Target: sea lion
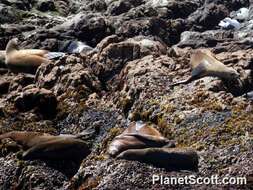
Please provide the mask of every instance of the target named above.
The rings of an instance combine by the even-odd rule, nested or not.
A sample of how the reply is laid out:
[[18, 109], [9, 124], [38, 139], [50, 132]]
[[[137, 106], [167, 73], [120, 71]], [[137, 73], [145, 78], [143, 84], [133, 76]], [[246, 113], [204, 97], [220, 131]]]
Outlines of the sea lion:
[[82, 140], [73, 135], [64, 135], [54, 136], [46, 133], [34, 132], [29, 132], [13, 131], [0, 135], [0, 142], [4, 139], [9, 138], [21, 145], [24, 150], [22, 157], [24, 159], [65, 159], [63, 160], [71, 159], [76, 160], [74, 159], [79, 159], [83, 158], [88, 155], [90, 151], [86, 143]]
[[161, 133], [153, 127], [152, 127], [145, 123], [141, 121], [139, 121], [131, 123], [127, 129], [126, 128], [122, 134], [136, 133], [137, 134], [150, 135], [160, 137], [162, 137]]
[[138, 149], [150, 147], [164, 147], [162, 146], [174, 147], [175, 145], [174, 141], [166, 139], [154, 128], [143, 123], [137, 122], [130, 124], [130, 125], [123, 133], [115, 137], [108, 149], [108, 152], [110, 156], [114, 157], [124, 151], [128, 149]]
[[151, 164], [157, 167], [164, 168], [168, 170], [190, 170], [197, 171], [198, 169], [198, 157], [197, 153], [193, 150], [192, 149], [170, 148], [146, 148], [144, 149], [130, 149], [125, 151], [121, 153], [116, 157], [117, 159], [134, 160], [142, 162], [149, 164]]
[[48, 52], [47, 50], [31, 49], [23, 50], [19, 50], [18, 45], [18, 40], [19, 39], [15, 38], [9, 41], [6, 47], [6, 52], [5, 50], [6, 56], [5, 61], [6, 65], [12, 72], [17, 73], [21, 72], [34, 74], [39, 66], [43, 63], [48, 63], [49, 61], [45, 56]]
[[191, 57], [190, 62], [192, 69], [191, 75], [188, 79], [176, 82], [170, 85], [171, 86], [175, 86], [181, 84], [187, 84], [195, 80], [208, 76], [217, 77], [223, 80], [228, 81], [235, 80], [239, 80], [240, 82], [240, 75], [236, 70], [225, 65], [221, 62], [214, 56], [212, 52], [206, 49], [199, 49], [194, 52]]

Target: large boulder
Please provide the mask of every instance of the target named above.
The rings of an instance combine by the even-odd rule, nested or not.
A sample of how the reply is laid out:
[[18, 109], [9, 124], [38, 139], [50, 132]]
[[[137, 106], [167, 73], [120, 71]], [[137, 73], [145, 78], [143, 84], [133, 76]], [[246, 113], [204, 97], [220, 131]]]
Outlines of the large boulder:
[[[104, 47], [105, 46], [101, 44], [97, 45], [104, 48], [101, 48], [98, 53], [93, 56], [91, 60], [92, 64], [92, 68], [102, 81], [107, 81], [113, 78], [117, 74], [118, 74], [127, 62], [137, 59], [139, 59], [147, 55], [154, 55], [158, 56], [162, 54], [166, 54], [167, 46], [157, 39], [140, 36], [139, 37], [131, 38], [124, 41], [113, 43], [113, 42]], [[112, 38], [116, 41], [118, 39]], [[107, 43], [104, 41], [100, 43]], [[112, 39], [108, 37], [112, 41]]]

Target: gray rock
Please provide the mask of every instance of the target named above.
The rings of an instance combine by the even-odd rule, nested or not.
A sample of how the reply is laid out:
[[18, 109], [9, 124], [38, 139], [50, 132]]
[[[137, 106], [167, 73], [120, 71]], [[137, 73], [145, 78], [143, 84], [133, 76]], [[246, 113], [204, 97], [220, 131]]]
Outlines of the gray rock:
[[36, 8], [40, 11], [44, 12], [51, 11], [55, 11], [56, 9], [55, 5], [53, 0], [40, 0], [37, 2], [37, 6]]
[[15, 8], [8, 6], [6, 6], [2, 4], [0, 4], [0, 24], [11, 23], [19, 21], [21, 18], [20, 13], [18, 13], [18, 12]]

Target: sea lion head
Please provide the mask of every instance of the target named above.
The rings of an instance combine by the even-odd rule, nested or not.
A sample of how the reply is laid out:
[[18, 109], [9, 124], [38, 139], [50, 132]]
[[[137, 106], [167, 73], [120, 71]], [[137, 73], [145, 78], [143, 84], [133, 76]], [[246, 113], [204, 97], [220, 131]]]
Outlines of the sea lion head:
[[226, 73], [225, 71], [223, 75], [224, 79], [234, 80], [239, 79], [240, 79], [240, 75], [235, 69], [228, 67], [226, 69]]
[[14, 50], [19, 50], [18, 45], [18, 40], [19, 42], [18, 38], [14, 38], [12, 39], [8, 42], [8, 43], [6, 47], [6, 54], [7, 54], [13, 51]]

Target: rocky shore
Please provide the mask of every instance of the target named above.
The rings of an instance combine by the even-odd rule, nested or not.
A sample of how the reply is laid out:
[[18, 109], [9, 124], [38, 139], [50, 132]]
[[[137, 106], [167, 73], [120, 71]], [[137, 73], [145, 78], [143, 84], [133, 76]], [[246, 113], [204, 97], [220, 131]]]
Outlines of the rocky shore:
[[[7, 43], [13, 38], [20, 39], [20, 49], [43, 49], [53, 52], [64, 52], [63, 56], [55, 58], [49, 63], [40, 65], [35, 75], [10, 72], [0, 54], [0, 134], [15, 131], [41, 132], [53, 135], [67, 134], [77, 135], [87, 130], [93, 129], [92, 137], [85, 140], [90, 148], [90, 154], [82, 160], [20, 160], [20, 152], [13, 148], [5, 148], [15, 142], [1, 142], [0, 163], [0, 189], [158, 189], [251, 189], [253, 184], [253, 111], [252, 107], [253, 73], [253, 2], [245, 0], [98, 0], [4, 0], [0, 2], [0, 50], [5, 50]], [[143, 162], [110, 158], [107, 151], [114, 138], [119, 135], [132, 123], [140, 121], [152, 125], [164, 137], [175, 142], [176, 147], [194, 149], [199, 156], [198, 171], [170, 171]], [[234, 68], [238, 72], [244, 85], [240, 89], [235, 83], [225, 82], [215, 77], [205, 77], [185, 85], [169, 86], [174, 82], [185, 79], [191, 75], [190, 58], [194, 49], [208, 48], [224, 65]], [[180, 177], [193, 175], [201, 177], [216, 175], [220, 177], [246, 177], [248, 185], [212, 185], [198, 184], [170, 185], [152, 184], [152, 175]], [[233, 22], [223, 20], [229, 17]]]

